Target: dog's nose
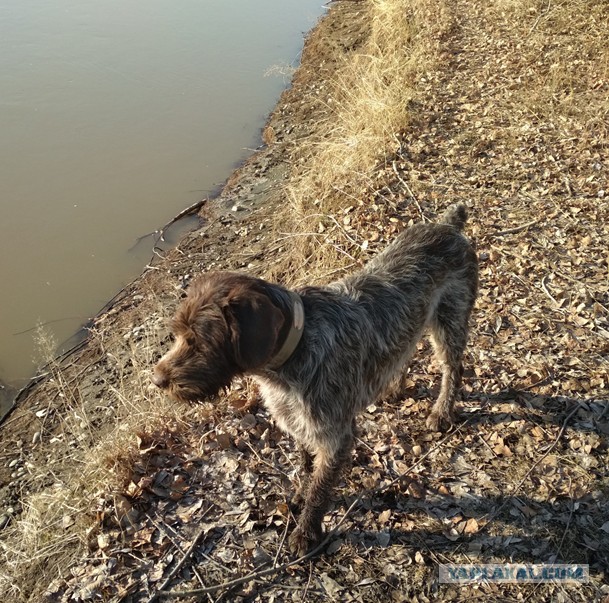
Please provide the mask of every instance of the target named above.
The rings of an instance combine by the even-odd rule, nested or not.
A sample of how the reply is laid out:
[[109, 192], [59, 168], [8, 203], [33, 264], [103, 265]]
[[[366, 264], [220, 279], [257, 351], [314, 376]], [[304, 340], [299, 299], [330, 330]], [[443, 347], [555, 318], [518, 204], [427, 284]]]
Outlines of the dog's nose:
[[151, 380], [153, 384], [162, 389], [166, 388], [169, 384], [169, 380], [166, 374], [162, 372], [155, 368], [152, 373]]

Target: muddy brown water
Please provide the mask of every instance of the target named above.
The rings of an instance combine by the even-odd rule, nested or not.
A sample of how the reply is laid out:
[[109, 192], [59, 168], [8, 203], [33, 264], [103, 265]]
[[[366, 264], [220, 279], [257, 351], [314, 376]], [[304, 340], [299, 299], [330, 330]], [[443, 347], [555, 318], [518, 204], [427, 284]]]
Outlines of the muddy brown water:
[[319, 0], [157, 0], [109, 1], [33, 0], [26, 2], [0, 1], [0, 275], [3, 295], [0, 316], [0, 401], [8, 395], [3, 383], [18, 387], [31, 377], [39, 358], [35, 341], [35, 325], [44, 324], [44, 331], [60, 343], [76, 332], [114, 293], [140, 273], [151, 257], [151, 243], [145, 239], [135, 246], [139, 237], [160, 227], [180, 211], [215, 190], [259, 142], [259, 131], [282, 89], [289, 85], [289, 69], [297, 64], [304, 36], [324, 10]]

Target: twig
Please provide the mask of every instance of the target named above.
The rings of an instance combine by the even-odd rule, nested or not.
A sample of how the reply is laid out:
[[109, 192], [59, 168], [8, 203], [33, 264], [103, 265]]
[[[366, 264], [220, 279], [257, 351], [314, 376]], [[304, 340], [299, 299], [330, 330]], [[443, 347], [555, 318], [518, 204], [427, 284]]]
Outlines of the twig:
[[411, 189], [404, 179], [400, 175], [397, 169], [395, 159], [392, 163], [393, 170], [400, 183], [402, 184], [410, 196], [413, 202], [417, 208], [420, 214], [422, 222], [426, 221], [425, 215], [424, 215], [421, 207], [416, 197]]
[[[200, 540], [207, 531], [207, 526], [202, 526], [195, 538], [183, 556], [170, 572], [159, 588], [159, 591], [163, 591], [168, 586], [171, 581], [184, 565], [185, 563], [191, 556], [198, 544]], [[159, 592], [152, 595], [152, 596], [148, 601], [148, 603], [154, 603], [163, 593]], [[205, 512], [202, 517], [204, 517], [211, 508], [211, 505]]]
[[548, 14], [551, 6], [551, 0], [548, 0], [547, 6], [545, 11], [539, 13], [534, 23], [530, 29], [527, 35], [527, 37], [531, 35], [532, 33], [536, 28], [540, 21], [542, 17]]
[[484, 437], [483, 437], [480, 433], [479, 438], [492, 454], [495, 458], [498, 458], [498, 456], [489, 444]]
[[351, 505], [343, 515], [335, 527], [327, 534], [325, 539], [316, 547], [308, 553], [292, 561], [287, 562], [279, 566], [276, 566], [262, 570], [258, 570], [236, 579], [201, 589], [197, 589], [188, 591], [177, 591], [159, 592], [154, 596], [169, 598], [179, 598], [191, 596], [197, 596], [216, 592], [220, 590], [228, 590], [245, 583], [270, 575], [281, 573], [290, 567], [296, 565], [313, 557], [320, 553], [344, 522], [352, 510], [361, 499], [361, 494]]
[[[575, 509], [575, 501], [573, 500], [573, 496], [571, 496], [570, 513], [560, 542], [557, 551], [557, 556], [560, 556], [562, 548], [564, 542], [570, 526]], [[572, 481], [569, 477], [569, 491], [571, 491]]]
[[41, 322], [34, 326], [24, 330], [17, 332], [15, 332], [11, 335], [17, 336], [29, 333], [50, 325], [71, 320], [78, 320], [82, 321], [84, 320], [88, 322], [89, 318], [80, 316], [76, 317], [68, 317], [51, 320], [45, 322]]
[[302, 595], [302, 601], [306, 601], [307, 599], [307, 595], [309, 591], [312, 579], [312, 565], [310, 562], [309, 567], [309, 575], [307, 583], [305, 587], [305, 589]]
[[285, 529], [274, 559], [273, 563], [273, 567], [276, 567], [278, 563], [278, 559], [280, 555], [287, 536], [288, 531], [290, 522], [290, 520], [289, 516], [287, 517], [286, 518], [286, 524]]
[[334, 216], [330, 215], [326, 216], [331, 219], [339, 229], [343, 232], [345, 236], [352, 244], [358, 248], [362, 246], [354, 240], [347, 232], [345, 228], [338, 222]]
[[552, 295], [549, 291], [545, 283], [546, 279], [547, 279], [548, 275], [544, 275], [544, 276], [541, 281], [541, 287], [543, 291], [553, 302], [558, 308], [560, 308], [560, 304], [558, 302]]
[[147, 511], [145, 514], [154, 527], [164, 534], [171, 542], [176, 549], [181, 550], [181, 549], [176, 539], [177, 534], [164, 520], [158, 521], [149, 513]]
[[[226, 565], [222, 564], [209, 555], [210, 554], [203, 553], [202, 556], [205, 559], [211, 564], [214, 565], [225, 572], [231, 573], [230, 572], [230, 570]], [[204, 587], [204, 584], [201, 580], [201, 583]]]
[[358, 262], [356, 258], [355, 258], [350, 254], [344, 250], [338, 245], [333, 243], [329, 243], [329, 245], [333, 247], [340, 253], [344, 255], [354, 262], [356, 264], [358, 264]]
[[141, 241], [148, 237], [157, 235], [156, 236], [155, 246], [159, 241], [164, 241], [164, 233], [169, 227], [181, 219], [187, 216], [192, 215], [197, 212], [207, 203], [208, 199], [206, 198], [194, 203], [181, 211], [168, 222], [160, 229], [148, 233], [137, 238], [135, 244], [127, 251], [132, 251]]
[[[371, 490], [364, 491], [355, 499], [342, 516], [334, 528], [329, 531], [321, 543], [307, 554], [278, 566], [252, 572], [244, 576], [226, 582], [213, 585], [205, 588], [192, 590], [157, 592], [154, 597], [163, 598], [173, 598], [195, 597], [216, 592], [222, 590], [230, 590], [245, 583], [271, 575], [282, 573], [289, 568], [312, 558], [321, 552], [339, 530], [354, 509], [366, 496], [373, 497], [385, 491], [403, 479], [406, 475], [410, 473], [429, 456], [457, 434], [474, 418], [470, 417], [421, 456], [407, 469], [397, 477], [388, 483]], [[161, 589], [166, 587], [165, 582]], [[148, 603], [152, 603], [151, 599]]]
[[514, 234], [526, 229], [540, 222], [542, 218], [538, 218], [531, 221], [516, 227], [504, 230], [496, 233], [492, 233], [492, 236], [499, 237], [497, 236], [502, 236], [510, 234]]

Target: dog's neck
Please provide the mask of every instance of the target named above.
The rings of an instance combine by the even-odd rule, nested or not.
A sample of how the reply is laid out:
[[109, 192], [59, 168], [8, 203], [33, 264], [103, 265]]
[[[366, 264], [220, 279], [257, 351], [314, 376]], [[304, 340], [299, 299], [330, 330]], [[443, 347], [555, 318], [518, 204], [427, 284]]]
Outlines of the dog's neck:
[[290, 328], [280, 349], [270, 361], [267, 368], [274, 369], [280, 368], [292, 355], [301, 339], [304, 328], [304, 306], [301, 298], [296, 292], [288, 291], [291, 299], [291, 316], [292, 320]]

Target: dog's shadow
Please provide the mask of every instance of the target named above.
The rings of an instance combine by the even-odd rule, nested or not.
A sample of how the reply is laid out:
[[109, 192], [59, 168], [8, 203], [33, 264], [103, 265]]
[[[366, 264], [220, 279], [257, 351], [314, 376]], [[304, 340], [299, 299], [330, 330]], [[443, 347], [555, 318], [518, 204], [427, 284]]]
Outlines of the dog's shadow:
[[[509, 390], [495, 396], [470, 394], [461, 415], [462, 423], [455, 428], [455, 440], [448, 439], [437, 459], [432, 455], [399, 483], [389, 462], [382, 480], [395, 482], [392, 486], [362, 499], [350, 513], [345, 524], [349, 526], [330, 544], [331, 550], [344, 545], [353, 546], [361, 553], [398, 546], [422, 551], [435, 558], [483, 561], [498, 558], [533, 563], [586, 563], [596, 572], [609, 572], [609, 477], [606, 435], [609, 431], [609, 408], [604, 400], [539, 396], [525, 391]], [[361, 485], [348, 477], [349, 496], [336, 507], [336, 518], [355, 500]], [[410, 445], [418, 433], [415, 425], [415, 435], [404, 436]], [[435, 441], [427, 441], [427, 449], [433, 448]], [[505, 408], [498, 412], [492, 409], [504, 404]], [[361, 472], [367, 472], [366, 466], [358, 464]]]

